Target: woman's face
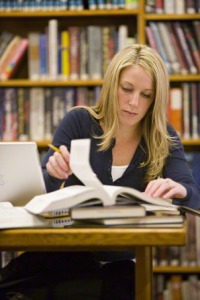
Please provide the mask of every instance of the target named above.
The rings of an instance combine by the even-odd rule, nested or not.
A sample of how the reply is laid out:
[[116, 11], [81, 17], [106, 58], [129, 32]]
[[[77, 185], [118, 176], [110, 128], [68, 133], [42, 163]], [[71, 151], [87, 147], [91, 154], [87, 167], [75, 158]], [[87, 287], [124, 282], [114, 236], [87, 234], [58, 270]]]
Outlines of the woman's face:
[[152, 80], [146, 71], [142, 67], [135, 65], [127, 68], [122, 71], [120, 75], [118, 90], [118, 99], [119, 109], [118, 109], [120, 125], [133, 126], [138, 125], [146, 114], [154, 99], [153, 86]]

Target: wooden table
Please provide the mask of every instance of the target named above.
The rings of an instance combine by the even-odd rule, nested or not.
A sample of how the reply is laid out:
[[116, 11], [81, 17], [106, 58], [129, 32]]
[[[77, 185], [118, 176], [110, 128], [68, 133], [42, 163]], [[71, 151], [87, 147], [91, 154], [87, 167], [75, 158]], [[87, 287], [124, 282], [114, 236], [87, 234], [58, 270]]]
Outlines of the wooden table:
[[0, 250], [17, 250], [58, 251], [75, 250], [73, 251], [86, 250], [131, 250], [135, 249], [136, 257], [136, 300], [152, 300], [152, 257], [151, 248], [152, 246], [173, 245], [184, 245], [186, 241], [186, 222], [182, 228], [64, 228], [42, 229], [22, 229], [2, 230], [0, 233]]

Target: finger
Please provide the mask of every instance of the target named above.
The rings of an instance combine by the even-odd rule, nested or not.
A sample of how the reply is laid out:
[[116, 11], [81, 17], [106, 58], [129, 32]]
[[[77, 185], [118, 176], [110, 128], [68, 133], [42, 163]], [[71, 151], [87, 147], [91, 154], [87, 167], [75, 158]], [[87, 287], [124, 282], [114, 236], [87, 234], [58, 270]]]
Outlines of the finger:
[[64, 178], [66, 179], [68, 177], [66, 164], [61, 155], [57, 153], [55, 154], [49, 158], [48, 165], [47, 163], [48, 172], [51, 172], [51, 176], [52, 175], [58, 178]]
[[152, 196], [155, 197], [163, 197], [163, 195], [164, 195], [169, 192], [169, 191], [172, 187], [169, 180], [163, 180], [155, 191]]
[[154, 193], [158, 190], [162, 182], [159, 180], [154, 180], [150, 182], [145, 190], [145, 193], [148, 194], [148, 195], [153, 197]]
[[71, 171], [69, 163], [70, 159], [70, 154], [66, 146], [62, 145], [59, 149], [60, 149], [62, 156], [65, 161], [67, 165], [67, 172], [70, 176], [72, 173], [72, 171]]
[[58, 168], [54, 168], [52, 164], [51, 166], [51, 164], [49, 161], [46, 165], [47, 170], [49, 174], [50, 175], [56, 178], [61, 179], [66, 179], [67, 177], [67, 176], [66, 172], [59, 171]]

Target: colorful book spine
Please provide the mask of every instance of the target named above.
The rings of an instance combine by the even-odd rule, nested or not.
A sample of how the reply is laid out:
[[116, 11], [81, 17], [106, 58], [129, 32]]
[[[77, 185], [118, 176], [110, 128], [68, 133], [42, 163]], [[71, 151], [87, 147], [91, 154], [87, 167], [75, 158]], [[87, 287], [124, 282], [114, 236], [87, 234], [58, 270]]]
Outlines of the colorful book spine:
[[69, 46], [70, 48], [69, 39], [69, 32], [66, 30], [65, 30], [61, 32], [61, 70], [62, 78], [64, 79], [68, 79], [69, 77], [70, 72], [69, 57]]
[[22, 39], [20, 42], [18, 47], [11, 60], [7, 66], [4, 70], [0, 75], [0, 79], [2, 80], [6, 80], [12, 77], [12, 76], [16, 70], [28, 47], [28, 39]]

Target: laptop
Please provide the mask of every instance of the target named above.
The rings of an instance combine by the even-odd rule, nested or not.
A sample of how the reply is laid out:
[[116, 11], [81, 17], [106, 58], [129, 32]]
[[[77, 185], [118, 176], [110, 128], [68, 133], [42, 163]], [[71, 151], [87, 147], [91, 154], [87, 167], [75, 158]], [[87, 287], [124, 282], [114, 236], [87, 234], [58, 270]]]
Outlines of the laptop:
[[37, 195], [46, 193], [46, 190], [42, 172], [40, 160], [37, 145], [35, 142], [0, 142], [0, 202], [5, 201], [9, 201], [15, 206], [22, 206], [29, 202], [33, 197]]

